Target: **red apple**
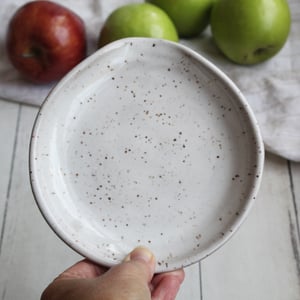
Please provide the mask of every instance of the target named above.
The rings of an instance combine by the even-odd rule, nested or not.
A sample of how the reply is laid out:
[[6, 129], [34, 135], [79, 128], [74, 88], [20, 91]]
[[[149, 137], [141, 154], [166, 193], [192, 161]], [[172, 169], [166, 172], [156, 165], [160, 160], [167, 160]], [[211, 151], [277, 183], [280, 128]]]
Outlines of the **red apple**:
[[86, 36], [84, 22], [80, 17], [66, 7], [50, 1], [32, 1], [19, 8], [13, 16], [9, 24], [6, 39], [6, 45], [9, 58], [16, 69], [26, 78], [36, 83], [47, 83], [59, 79], [86, 57]]

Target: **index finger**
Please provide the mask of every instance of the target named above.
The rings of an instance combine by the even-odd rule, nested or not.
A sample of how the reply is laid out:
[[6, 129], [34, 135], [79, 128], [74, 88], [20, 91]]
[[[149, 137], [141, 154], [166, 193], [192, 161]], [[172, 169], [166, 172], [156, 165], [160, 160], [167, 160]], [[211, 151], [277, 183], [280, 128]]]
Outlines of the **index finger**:
[[86, 259], [83, 260], [76, 263], [72, 266], [59, 275], [55, 280], [66, 279], [82, 279], [95, 278], [100, 276], [104, 274], [107, 270], [107, 268], [96, 264]]

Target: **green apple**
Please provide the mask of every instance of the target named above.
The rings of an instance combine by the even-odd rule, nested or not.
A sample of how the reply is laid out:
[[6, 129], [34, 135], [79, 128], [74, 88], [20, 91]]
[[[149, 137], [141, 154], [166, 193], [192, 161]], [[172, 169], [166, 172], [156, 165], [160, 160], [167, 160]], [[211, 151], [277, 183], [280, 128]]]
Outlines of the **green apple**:
[[164, 10], [170, 17], [174, 23], [177, 29], [179, 36], [185, 38], [192, 37], [198, 35], [206, 28], [209, 23], [209, 19], [212, 6], [215, 0], [148, 0], [146, 1], [158, 6]]
[[163, 10], [156, 6], [148, 3], [135, 3], [119, 7], [109, 15], [103, 26], [99, 37], [98, 46], [101, 47], [111, 42], [122, 38], [131, 37], [148, 37], [165, 39], [177, 42], [178, 40], [178, 35], [175, 26], [167, 14]]
[[266, 60], [278, 53], [285, 43], [288, 37], [291, 23], [289, 6], [286, 0], [220, 0], [215, 3], [211, 13], [211, 28], [214, 40], [219, 49], [231, 60], [239, 64], [255, 64]]

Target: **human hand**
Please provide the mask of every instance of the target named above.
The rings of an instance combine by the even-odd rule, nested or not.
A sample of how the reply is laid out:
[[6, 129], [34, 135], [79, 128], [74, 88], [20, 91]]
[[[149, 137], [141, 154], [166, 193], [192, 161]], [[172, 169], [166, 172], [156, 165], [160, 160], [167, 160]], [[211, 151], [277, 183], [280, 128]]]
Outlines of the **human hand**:
[[140, 247], [132, 251], [126, 258], [123, 263], [108, 269], [95, 264], [87, 260], [80, 261], [59, 275], [47, 288], [42, 295], [41, 300], [136, 300], [174, 300], [181, 284], [184, 279], [184, 271], [180, 270], [154, 275], [155, 267], [155, 258], [149, 250]]

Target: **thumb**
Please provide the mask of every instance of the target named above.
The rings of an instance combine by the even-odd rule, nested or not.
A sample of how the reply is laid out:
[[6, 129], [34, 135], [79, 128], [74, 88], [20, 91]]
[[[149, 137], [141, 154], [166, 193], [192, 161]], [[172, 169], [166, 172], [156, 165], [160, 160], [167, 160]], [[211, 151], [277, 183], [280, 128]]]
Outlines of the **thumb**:
[[153, 277], [155, 269], [155, 257], [148, 249], [141, 247], [134, 249], [125, 259], [124, 262], [112, 268], [106, 273], [101, 278], [103, 284], [109, 287], [107, 295], [108, 299], [117, 299], [146, 300], [151, 299], [150, 283]]

